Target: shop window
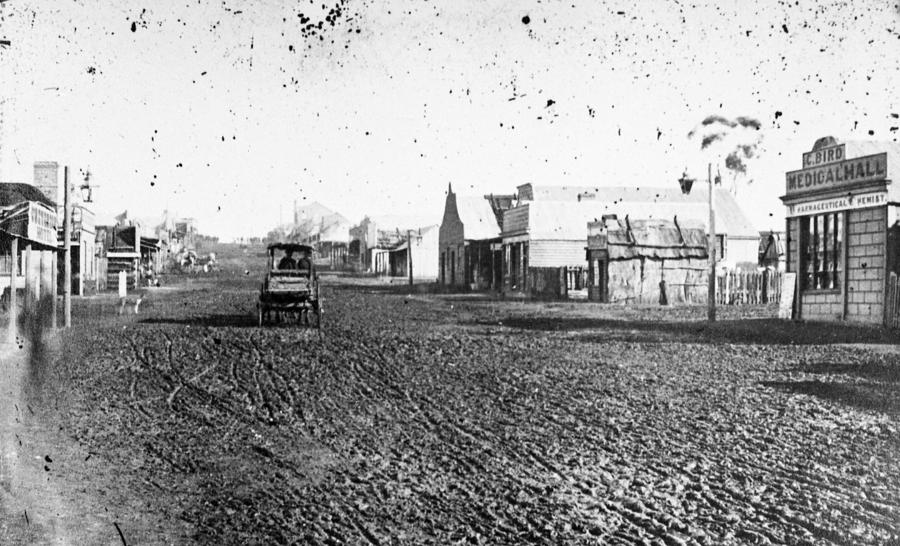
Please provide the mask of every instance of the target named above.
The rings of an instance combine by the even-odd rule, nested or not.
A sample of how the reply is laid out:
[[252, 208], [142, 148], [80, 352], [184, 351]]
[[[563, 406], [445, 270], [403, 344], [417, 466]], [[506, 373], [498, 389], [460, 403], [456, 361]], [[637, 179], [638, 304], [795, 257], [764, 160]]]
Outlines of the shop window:
[[843, 272], [843, 236], [844, 213], [833, 213], [820, 215], [801, 217], [801, 262], [800, 266], [801, 288], [808, 290], [839, 290], [841, 277]]

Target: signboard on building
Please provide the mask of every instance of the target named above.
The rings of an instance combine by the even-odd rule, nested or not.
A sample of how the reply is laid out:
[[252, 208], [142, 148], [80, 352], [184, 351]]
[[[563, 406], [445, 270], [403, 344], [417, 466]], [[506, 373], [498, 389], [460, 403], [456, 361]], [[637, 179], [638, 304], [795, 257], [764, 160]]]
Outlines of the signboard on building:
[[881, 153], [872, 155], [849, 159], [833, 163], [828, 163], [786, 173], [786, 197], [792, 197], [805, 194], [869, 182], [884, 180], [887, 174], [887, 153]]
[[797, 280], [797, 274], [794, 272], [786, 272], [783, 277], [781, 295], [778, 310], [778, 319], [792, 319]]
[[824, 213], [865, 208], [888, 204], [887, 191], [879, 191], [873, 192], [805, 202], [786, 206], [787, 210], [786, 217], [792, 217], [803, 216]]
[[804, 169], [817, 166], [839, 162], [844, 160], [846, 156], [845, 149], [845, 144], [840, 144], [823, 148], [809, 152], [803, 154], [803, 165]]

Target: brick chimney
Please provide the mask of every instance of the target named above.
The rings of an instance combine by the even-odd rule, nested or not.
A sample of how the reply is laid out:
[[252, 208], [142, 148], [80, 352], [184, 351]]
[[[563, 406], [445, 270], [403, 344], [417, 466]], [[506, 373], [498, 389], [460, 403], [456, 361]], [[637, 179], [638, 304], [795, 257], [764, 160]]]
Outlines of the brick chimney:
[[59, 177], [59, 166], [57, 162], [43, 161], [39, 161], [34, 163], [34, 180], [33, 185], [39, 189], [43, 194], [55, 203], [60, 204], [61, 193]]

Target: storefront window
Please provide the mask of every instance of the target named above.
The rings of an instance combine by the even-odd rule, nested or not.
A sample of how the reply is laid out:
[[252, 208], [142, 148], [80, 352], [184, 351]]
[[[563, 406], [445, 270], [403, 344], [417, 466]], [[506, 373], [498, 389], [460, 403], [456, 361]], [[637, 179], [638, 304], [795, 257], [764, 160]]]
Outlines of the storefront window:
[[802, 254], [801, 272], [802, 288], [810, 290], [839, 290], [842, 270], [843, 224], [843, 213], [829, 214], [801, 217], [801, 235], [803, 239], [801, 243]]

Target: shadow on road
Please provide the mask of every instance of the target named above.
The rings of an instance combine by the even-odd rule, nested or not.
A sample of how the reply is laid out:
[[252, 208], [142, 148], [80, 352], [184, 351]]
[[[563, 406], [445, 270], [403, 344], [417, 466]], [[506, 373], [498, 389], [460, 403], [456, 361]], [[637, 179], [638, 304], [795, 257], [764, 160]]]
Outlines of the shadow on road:
[[900, 415], [900, 388], [895, 384], [876, 382], [828, 382], [817, 380], [779, 382], [769, 381], [760, 383], [762, 385], [789, 393], [814, 396], [828, 402], [835, 402], [863, 410], [879, 412], [892, 415]]
[[689, 343], [725, 343], [771, 345], [810, 345], [844, 343], [860, 343], [893, 344], [900, 342], [900, 336], [882, 328], [844, 323], [793, 322], [776, 319], [759, 319], [725, 320], [711, 324], [704, 321], [668, 321], [603, 319], [580, 317], [513, 317], [474, 322], [479, 325], [501, 325], [524, 330], [556, 332], [585, 332], [579, 339], [586, 342], [600, 342], [627, 339], [627, 341], [652, 343], [677, 341]]
[[[155, 317], [147, 318], [137, 321], [140, 324], [163, 325], [199, 326], [212, 327], [245, 328], [258, 328], [258, 317], [246, 314], [223, 314], [221, 315], [209, 315], [178, 318]], [[265, 328], [276, 328], [280, 327], [293, 328], [313, 328], [313, 326], [298, 323], [296, 318], [287, 318], [280, 321], [271, 320], [266, 322]], [[315, 324], [313, 317], [310, 324]]]
[[258, 327], [258, 321], [257, 317], [247, 314], [223, 314], [219, 315], [209, 315], [180, 318], [152, 317], [137, 321], [142, 324], [163, 324], [218, 327]]
[[797, 381], [768, 381], [759, 383], [765, 386], [790, 393], [809, 395], [831, 402], [836, 402], [863, 410], [875, 411], [900, 416], [900, 366], [893, 359], [868, 361], [858, 363], [820, 362], [803, 364], [787, 371], [822, 376], [821, 379], [809, 379]]
[[791, 371], [796, 371], [811, 374], [840, 375], [841, 374], [854, 376], [872, 381], [900, 384], [900, 363], [889, 361], [872, 361], [861, 364], [852, 364], [828, 362], [809, 363], [798, 367]]

